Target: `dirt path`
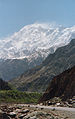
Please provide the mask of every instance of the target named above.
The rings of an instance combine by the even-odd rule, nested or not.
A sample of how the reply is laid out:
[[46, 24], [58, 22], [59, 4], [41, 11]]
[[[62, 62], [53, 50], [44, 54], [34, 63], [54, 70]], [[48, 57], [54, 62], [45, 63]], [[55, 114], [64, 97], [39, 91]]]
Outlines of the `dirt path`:
[[30, 107], [35, 107], [47, 109], [53, 110], [54, 108], [54, 110], [65, 111], [75, 112], [75, 108], [62, 107], [54, 107], [46, 106], [34, 105], [30, 105]]

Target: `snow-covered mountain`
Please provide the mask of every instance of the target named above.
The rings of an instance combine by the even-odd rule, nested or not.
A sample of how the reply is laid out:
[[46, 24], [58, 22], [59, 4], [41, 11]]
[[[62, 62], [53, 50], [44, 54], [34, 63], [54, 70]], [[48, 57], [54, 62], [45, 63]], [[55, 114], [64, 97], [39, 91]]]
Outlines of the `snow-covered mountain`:
[[28, 25], [24, 27], [18, 32], [15, 33], [11, 36], [0, 40], [0, 59], [18, 59], [27, 58], [30, 62], [33, 58], [37, 59], [39, 56], [45, 58], [47, 57], [49, 53], [53, 53], [57, 48], [68, 44], [71, 40], [71, 39], [75, 38], [75, 26], [69, 28], [65, 28], [61, 26], [54, 26], [50, 24], [40, 24], [36, 23], [34, 24]]
[[55, 52], [55, 50], [59, 47], [66, 45], [74, 38], [75, 38], [75, 26], [69, 28], [65, 28], [61, 26], [54, 26], [50, 24], [40, 24], [36, 23], [34, 24], [28, 25], [21, 29], [20, 31], [15, 33], [11, 36], [0, 40], [0, 77], [5, 80], [9, 80], [15, 78], [23, 73], [28, 70], [36, 66], [36, 65], [40, 65], [48, 55], [49, 54]]

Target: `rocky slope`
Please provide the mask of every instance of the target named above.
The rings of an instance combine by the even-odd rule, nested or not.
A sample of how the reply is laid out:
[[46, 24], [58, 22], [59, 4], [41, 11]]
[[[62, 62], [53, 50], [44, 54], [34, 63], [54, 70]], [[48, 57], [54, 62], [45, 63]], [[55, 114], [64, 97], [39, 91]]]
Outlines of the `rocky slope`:
[[11, 88], [8, 84], [8, 83], [4, 81], [0, 78], [0, 90], [11, 90]]
[[58, 48], [54, 54], [50, 54], [46, 59], [41, 65], [30, 70], [29, 70], [17, 78], [10, 81], [11, 84], [14, 84], [12, 85], [16, 87], [20, 90], [31, 91], [36, 91], [41, 92], [45, 91], [45, 90], [50, 82], [51, 79], [55, 76], [59, 74], [69, 68], [75, 65], [75, 39], [73, 39], [68, 45], [60, 48]]
[[55, 97], [59, 97], [63, 99], [64, 100], [72, 98], [74, 95], [75, 97], [75, 66], [72, 68], [67, 70], [55, 77], [53, 79], [50, 83], [46, 91], [40, 100], [40, 102], [46, 101], [50, 99]]
[[62, 46], [66, 45], [70, 42], [72, 38], [75, 38], [75, 26], [69, 28], [65, 28], [59, 25], [58, 26], [54, 26], [50, 24], [42, 24], [37, 23], [29, 25], [28, 25], [23, 28], [18, 32], [14, 33], [13, 35], [3, 39], [0, 39], [0, 77], [1, 77], [5, 80], [9, 80], [15, 78], [20, 75], [27, 70], [34, 67], [35, 66], [41, 64], [48, 55], [48, 54], [53, 53], [57, 50], [56, 49]]

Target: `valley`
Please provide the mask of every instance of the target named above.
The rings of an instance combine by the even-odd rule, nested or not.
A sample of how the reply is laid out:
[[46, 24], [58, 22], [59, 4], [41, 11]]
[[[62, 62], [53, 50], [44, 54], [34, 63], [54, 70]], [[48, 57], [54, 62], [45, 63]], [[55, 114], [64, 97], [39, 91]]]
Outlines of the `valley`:
[[40, 92], [44, 92], [48, 86], [48, 85], [53, 78], [54, 77], [59, 74], [68, 69], [74, 66], [75, 64], [75, 39], [74, 39], [67, 45], [57, 49], [55, 52], [56, 53], [51, 54], [44, 60], [42, 64], [34, 68], [31, 68], [33, 69], [27, 71], [20, 76], [14, 79], [9, 81], [9, 83], [16, 87], [18, 90], [22, 91], [37, 92], [35, 91]]
[[0, 0], [0, 119], [75, 119], [75, 0]]
[[0, 77], [5, 80], [10, 80], [16, 78], [26, 71], [35, 67], [36, 66], [40, 65], [47, 57], [49, 54], [53, 54], [59, 47], [65, 46], [69, 44], [71, 40], [75, 38], [75, 26], [69, 27], [64, 27], [61, 25], [54, 25], [46, 23], [36, 23], [28, 25], [25, 26], [17, 32], [16, 32], [10, 36], [5, 38], [0, 39]]

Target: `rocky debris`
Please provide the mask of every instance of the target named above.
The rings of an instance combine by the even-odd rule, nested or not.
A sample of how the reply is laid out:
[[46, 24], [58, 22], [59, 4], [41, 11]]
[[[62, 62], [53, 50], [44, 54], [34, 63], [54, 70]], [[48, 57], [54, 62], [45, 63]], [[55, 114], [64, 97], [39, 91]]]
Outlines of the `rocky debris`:
[[10, 118], [6, 113], [1, 110], [0, 111], [0, 119], [10, 119]]
[[7, 113], [13, 112], [14, 109], [15, 111], [16, 107], [14, 106], [8, 106], [8, 104], [6, 105], [1, 105], [1, 107], [0, 107], [3, 112], [9, 112]]
[[71, 107], [75, 108], [75, 96], [73, 96], [72, 99], [68, 99], [67, 101], [70, 106], [71, 104]]
[[[0, 108], [0, 119], [67, 119], [65, 118], [67, 117], [63, 118], [59, 115], [59, 112], [58, 114], [54, 111], [56, 111], [55, 108], [52, 110], [47, 110], [43, 108], [43, 109], [36, 107], [38, 108], [34, 107], [36, 108], [33, 107], [33, 109], [31, 106], [25, 105], [14, 104], [10, 106], [10, 105], [5, 106], [7, 105], [1, 105]], [[58, 107], [60, 104], [60, 103], [56, 103]], [[57, 100], [56, 97], [55, 99]], [[10, 112], [9, 110], [10, 108]], [[19, 107], [21, 108], [18, 108]]]
[[70, 107], [75, 108], [75, 96], [71, 99], [69, 99], [65, 101], [62, 101], [62, 99], [58, 97], [55, 97], [49, 100], [45, 101], [43, 103], [37, 104], [41, 106], [42, 105], [49, 106], [62, 107]]
[[55, 97], [51, 99], [43, 102], [42, 105], [52, 106], [56, 106], [56, 107], [60, 106], [64, 107], [65, 105], [63, 101], [58, 97]]
[[37, 112], [38, 111], [34, 111], [32, 112], [27, 114], [23, 119], [27, 119], [31, 117], [36, 116]]
[[31, 113], [24, 117], [23, 119], [54, 119], [56, 118], [52, 115], [42, 111], [35, 111]]

